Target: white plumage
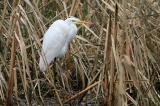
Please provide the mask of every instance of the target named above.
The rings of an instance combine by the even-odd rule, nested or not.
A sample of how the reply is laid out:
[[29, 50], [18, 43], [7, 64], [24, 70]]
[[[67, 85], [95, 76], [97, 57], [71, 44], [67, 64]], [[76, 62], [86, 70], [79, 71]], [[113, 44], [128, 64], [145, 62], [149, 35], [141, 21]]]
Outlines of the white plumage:
[[71, 40], [75, 37], [77, 32], [77, 28], [76, 24], [81, 24], [85, 21], [80, 21], [79, 19], [74, 17], [70, 17], [65, 20], [58, 20], [53, 23], [49, 28], [44, 35], [42, 47], [42, 52], [40, 58], [39, 64], [40, 70], [44, 72], [47, 68], [49, 64], [53, 61], [54, 61], [55, 57], [59, 57], [64, 56], [68, 49], [68, 46]]

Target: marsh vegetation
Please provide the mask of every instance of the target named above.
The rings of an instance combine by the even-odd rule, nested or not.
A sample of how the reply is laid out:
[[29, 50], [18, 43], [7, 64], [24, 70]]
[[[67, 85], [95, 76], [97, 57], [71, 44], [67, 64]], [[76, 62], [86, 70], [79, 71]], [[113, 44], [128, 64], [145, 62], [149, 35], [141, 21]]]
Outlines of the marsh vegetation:
[[[85, 104], [115, 106], [160, 106], [160, 100], [159, 88], [160, 78], [160, 8], [160, 0], [1, 0], [0, 3], [0, 105], [34, 105], [63, 105], [67, 104], [74, 105], [81, 105]], [[56, 62], [52, 63], [45, 75], [39, 71], [38, 65], [43, 35], [49, 26], [57, 19], [65, 19], [69, 16], [75, 16], [89, 22], [85, 27], [80, 27], [76, 37], [70, 44], [70, 48], [66, 55], [62, 58], [56, 59]]]

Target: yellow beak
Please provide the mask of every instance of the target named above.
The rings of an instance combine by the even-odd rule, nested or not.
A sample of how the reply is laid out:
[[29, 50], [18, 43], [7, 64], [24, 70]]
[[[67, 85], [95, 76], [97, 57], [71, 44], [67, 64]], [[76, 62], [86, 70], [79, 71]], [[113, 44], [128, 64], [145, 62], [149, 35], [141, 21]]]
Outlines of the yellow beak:
[[89, 24], [89, 22], [80, 20], [76, 20], [76, 24], [82, 24], [80, 25], [85, 24]]

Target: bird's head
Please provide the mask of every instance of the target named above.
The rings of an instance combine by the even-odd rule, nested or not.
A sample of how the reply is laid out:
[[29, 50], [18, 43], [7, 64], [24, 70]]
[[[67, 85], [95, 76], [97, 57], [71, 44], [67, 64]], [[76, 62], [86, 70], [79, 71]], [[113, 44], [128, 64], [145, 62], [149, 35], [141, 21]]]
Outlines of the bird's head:
[[67, 20], [71, 21], [76, 24], [82, 25], [83, 24], [87, 24], [88, 22], [80, 20], [81, 19], [71, 16], [70, 17], [65, 20]]

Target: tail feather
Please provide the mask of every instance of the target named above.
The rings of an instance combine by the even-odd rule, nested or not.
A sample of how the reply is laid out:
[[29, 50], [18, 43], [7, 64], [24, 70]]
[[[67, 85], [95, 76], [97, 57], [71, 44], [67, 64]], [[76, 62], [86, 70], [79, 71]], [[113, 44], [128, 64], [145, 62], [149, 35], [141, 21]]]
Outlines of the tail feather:
[[47, 63], [45, 63], [44, 58], [43, 60], [42, 56], [40, 56], [39, 66], [41, 71], [43, 72], [47, 70]]

